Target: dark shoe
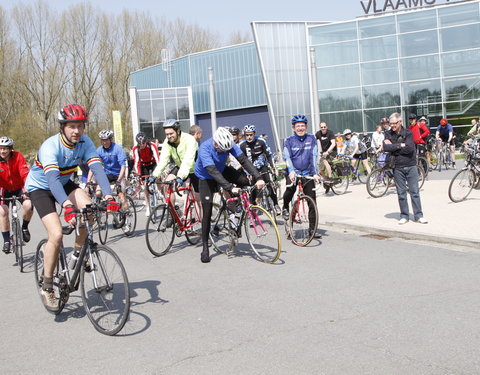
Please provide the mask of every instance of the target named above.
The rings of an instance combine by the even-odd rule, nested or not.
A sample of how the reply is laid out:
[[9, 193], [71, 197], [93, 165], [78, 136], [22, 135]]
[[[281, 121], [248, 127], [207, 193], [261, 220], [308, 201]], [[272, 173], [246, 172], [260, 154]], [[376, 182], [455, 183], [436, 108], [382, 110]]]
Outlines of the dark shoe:
[[201, 262], [204, 263], [208, 263], [210, 262], [210, 258], [208, 249], [204, 249], [201, 254]]
[[5, 254], [9, 254], [11, 251], [10, 246], [10, 242], [5, 242], [3, 246], [3, 251]]
[[311, 237], [312, 233], [313, 232], [314, 232], [313, 234], [313, 238], [316, 239], [321, 239], [322, 237], [323, 236], [316, 231], [309, 231], [309, 234]]
[[287, 221], [289, 220], [289, 213], [288, 209], [285, 209], [285, 207], [282, 211], [282, 215], [284, 220]]
[[331, 188], [329, 185], [325, 187], [325, 194], [328, 194]]
[[30, 233], [28, 229], [29, 228], [22, 228], [22, 234], [23, 240], [26, 244], [27, 243], [30, 241], [31, 237]]

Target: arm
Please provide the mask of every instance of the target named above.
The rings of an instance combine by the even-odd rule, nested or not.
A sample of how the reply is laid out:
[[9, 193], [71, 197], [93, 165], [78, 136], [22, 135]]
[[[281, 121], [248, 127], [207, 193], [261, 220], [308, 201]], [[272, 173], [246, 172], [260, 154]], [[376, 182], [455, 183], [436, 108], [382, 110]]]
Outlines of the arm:
[[152, 149], [153, 156], [157, 165], [159, 164], [159, 155], [158, 148], [155, 143], [150, 143], [150, 146]]
[[283, 155], [286, 162], [287, 167], [287, 171], [288, 173], [295, 172], [296, 174], [296, 171], [293, 165], [292, 158], [291, 160], [290, 152], [288, 146], [287, 141], [285, 141], [284, 146]]
[[263, 139], [264, 148], [264, 152], [266, 156], [267, 160], [269, 164], [274, 171], [275, 167], [273, 159], [273, 155], [270, 148], [267, 143], [263, 138], [262, 141]]
[[227, 181], [223, 176], [218, 170], [214, 164], [205, 167], [205, 168], [211, 177], [224, 189], [230, 192], [233, 188], [233, 184]]
[[423, 138], [427, 137], [430, 133], [430, 131], [428, 127], [424, 124], [422, 124], [420, 128], [421, 133], [420, 136], [422, 138]]
[[159, 178], [165, 169], [169, 162], [170, 158], [171, 147], [169, 146], [167, 141], [164, 141], [162, 148], [162, 149], [159, 162], [154, 170], [152, 174], [153, 177]]
[[134, 161], [133, 168], [136, 174], [139, 176], [141, 175], [140, 160], [139, 150], [138, 146], [135, 146], [133, 150], [133, 155]]
[[[198, 144], [193, 136], [188, 137], [186, 136], [184, 140], [182, 136], [182, 141], [185, 141], [185, 152], [182, 159], [180, 167], [178, 171], [177, 176], [183, 180], [187, 179], [187, 178], [195, 163], [195, 158], [198, 148]], [[163, 154], [163, 149], [162, 152]]]

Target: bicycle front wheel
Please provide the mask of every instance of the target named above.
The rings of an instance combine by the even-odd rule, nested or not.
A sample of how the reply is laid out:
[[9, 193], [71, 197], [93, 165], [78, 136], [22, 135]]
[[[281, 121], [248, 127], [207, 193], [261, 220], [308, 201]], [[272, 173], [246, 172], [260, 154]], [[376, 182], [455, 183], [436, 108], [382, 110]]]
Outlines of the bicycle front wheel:
[[185, 235], [187, 240], [190, 244], [194, 245], [198, 244], [201, 238], [201, 218], [199, 212], [199, 207], [192, 201], [189, 206], [185, 215], [186, 224], [188, 228], [185, 231]]
[[273, 218], [263, 207], [255, 205], [251, 205], [244, 221], [244, 226], [247, 239], [251, 248], [258, 258], [265, 263], [274, 263], [279, 259], [281, 251], [281, 242], [278, 228]]
[[175, 225], [173, 216], [167, 204], [161, 204], [154, 208], [150, 216], [147, 221], [146, 228], [146, 241], [149, 251], [155, 256], [162, 256], [168, 253], [173, 244], [175, 232]]
[[212, 217], [209, 236], [211, 242], [215, 251], [222, 254], [228, 253], [232, 252], [235, 245], [235, 239], [236, 237], [233, 230], [230, 229], [230, 225], [228, 216], [226, 208], [215, 203], [213, 205]]
[[476, 177], [474, 172], [470, 169], [464, 168], [456, 173], [450, 182], [448, 191], [449, 197], [454, 203], [460, 202], [466, 199], [475, 185], [476, 181]]
[[293, 242], [299, 246], [306, 246], [311, 242], [315, 234], [318, 223], [318, 215], [316, 203], [310, 196], [305, 195], [296, 199], [294, 202], [290, 213], [289, 224], [290, 235]]
[[124, 234], [128, 237], [132, 236], [134, 234], [136, 226], [137, 221], [137, 217], [136, 210], [134, 202], [132, 198], [128, 196], [126, 196], [127, 204], [128, 207], [126, 212], [122, 214], [126, 215], [125, 216], [125, 219], [122, 227], [121, 228]]
[[20, 224], [18, 220], [14, 219], [13, 221], [12, 219], [12, 227], [13, 239], [12, 244], [17, 264], [19, 266], [20, 272], [23, 272], [23, 243], [22, 232]]
[[102, 244], [105, 244], [107, 240], [108, 232], [108, 215], [107, 211], [102, 210], [98, 210], [96, 214], [97, 228], [99, 240]]
[[425, 157], [419, 156], [417, 161], [417, 165], [418, 165], [423, 169], [425, 177], [429, 176], [428, 175], [429, 170], [428, 163], [427, 159]]
[[99, 245], [91, 250], [91, 257], [87, 254], [80, 274], [81, 294], [86, 314], [97, 331], [106, 335], [114, 335], [122, 329], [128, 319], [130, 308], [130, 295], [128, 279], [125, 269], [118, 256], [112, 249], [106, 246]]
[[365, 184], [367, 180], [368, 174], [368, 172], [366, 168], [364, 167], [363, 162], [362, 160], [359, 160], [360, 165], [358, 169], [358, 179], [360, 183]]
[[385, 195], [388, 189], [390, 184], [391, 178], [385, 169], [381, 168], [375, 168], [368, 176], [366, 185], [367, 187], [367, 193], [374, 198], [379, 198]]
[[340, 176], [335, 173], [332, 174], [332, 178], [334, 181], [332, 185], [331, 184], [331, 189], [335, 195], [340, 195], [345, 194], [348, 188], [349, 184], [349, 178], [345, 176]]
[[425, 181], [425, 173], [422, 167], [417, 165], [418, 177], [418, 188], [420, 189], [422, 188]]

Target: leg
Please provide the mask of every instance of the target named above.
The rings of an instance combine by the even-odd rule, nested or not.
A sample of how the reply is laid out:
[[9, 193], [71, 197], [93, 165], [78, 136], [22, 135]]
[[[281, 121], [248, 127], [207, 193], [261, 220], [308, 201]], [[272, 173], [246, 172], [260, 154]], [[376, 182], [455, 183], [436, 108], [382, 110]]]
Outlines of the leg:
[[309, 201], [308, 200], [309, 212], [309, 228], [310, 232], [316, 232], [317, 228], [318, 220], [315, 209], [317, 205], [316, 194], [314, 189], [315, 185], [314, 181], [310, 180], [309, 179], [309, 183], [304, 184], [304, 190], [303, 188], [304, 193], [312, 198], [313, 202]]
[[24, 242], [28, 243], [29, 242], [31, 237], [30, 233], [28, 229], [28, 226], [33, 215], [33, 209], [32, 204], [30, 199], [24, 199], [22, 205], [23, 213], [22, 234], [22, 235]]
[[415, 221], [417, 221], [424, 216], [423, 215], [419, 191], [418, 180], [418, 171], [416, 165], [411, 167], [406, 167], [406, 177], [408, 185], [408, 188], [412, 205], [412, 209], [414, 214]]
[[396, 187], [400, 209], [400, 218], [403, 219], [409, 220], [409, 211], [407, 199], [407, 178], [405, 168], [394, 168], [394, 179]]
[[[69, 194], [69, 198], [72, 202], [77, 208], [85, 208], [87, 204], [91, 203], [90, 199], [83, 189], [75, 189]], [[78, 251], [82, 247], [85, 241], [87, 234], [85, 228], [81, 228], [78, 235], [75, 240], [74, 250]], [[92, 222], [93, 218], [89, 218], [90, 222]]]
[[6, 254], [10, 253], [10, 229], [8, 205], [3, 204], [1, 205], [0, 206], [0, 230], [1, 230], [4, 242], [3, 251]]
[[202, 222], [202, 237], [203, 249], [201, 255], [201, 259], [202, 263], [208, 263], [210, 260], [208, 243], [209, 239], [211, 218], [213, 206], [213, 196], [215, 191], [215, 187], [216, 183], [212, 180], [199, 180], [199, 192], [201, 197], [201, 201], [203, 213]]

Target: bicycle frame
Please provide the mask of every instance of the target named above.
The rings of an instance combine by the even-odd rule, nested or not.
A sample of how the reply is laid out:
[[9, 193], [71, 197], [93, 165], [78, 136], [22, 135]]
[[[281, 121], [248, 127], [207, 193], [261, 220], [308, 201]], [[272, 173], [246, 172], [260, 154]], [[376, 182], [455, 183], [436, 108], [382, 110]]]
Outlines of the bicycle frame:
[[[166, 196], [165, 200], [178, 226], [178, 230], [184, 231], [199, 223], [201, 221], [192, 221], [191, 218], [192, 216], [190, 206], [193, 201], [194, 213], [194, 217], [199, 217], [199, 213], [197, 207], [197, 203], [194, 197], [193, 187], [190, 185], [184, 187], [180, 187], [175, 190], [172, 189], [173, 182], [162, 182], [159, 184], [164, 184], [169, 185]], [[180, 196], [182, 191], [187, 193], [183, 208], [183, 213], [182, 217], [179, 216], [175, 207], [171, 200], [171, 194], [176, 193]]]

